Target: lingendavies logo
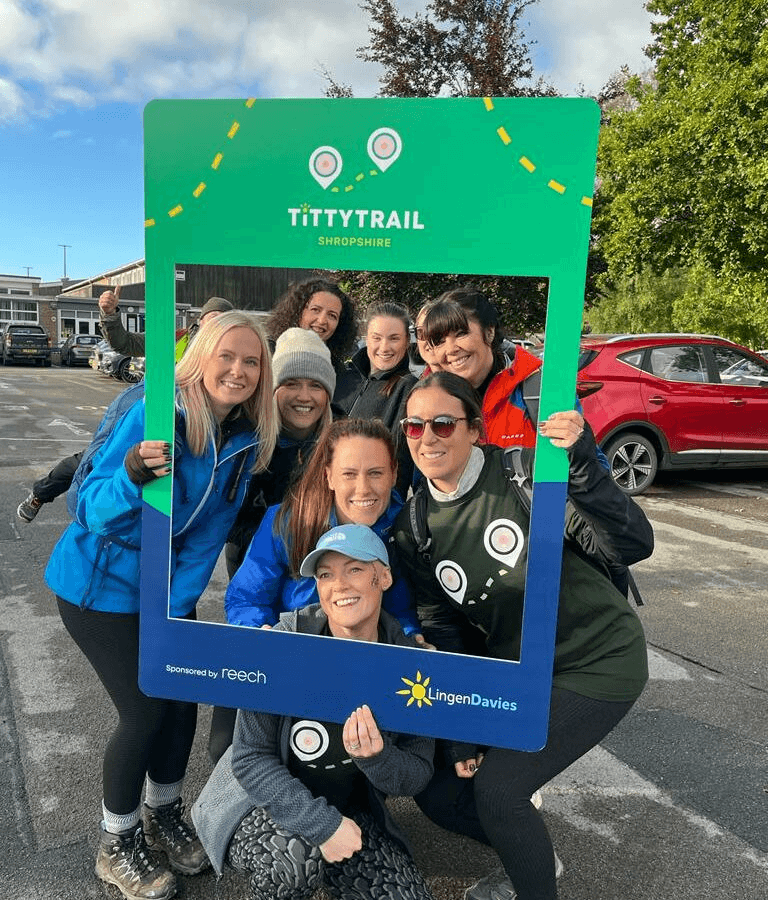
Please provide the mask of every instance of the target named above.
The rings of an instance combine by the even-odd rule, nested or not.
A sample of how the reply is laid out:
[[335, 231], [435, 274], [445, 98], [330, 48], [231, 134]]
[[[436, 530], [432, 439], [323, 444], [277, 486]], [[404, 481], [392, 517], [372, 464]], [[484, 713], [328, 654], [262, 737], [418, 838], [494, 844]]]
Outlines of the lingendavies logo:
[[[322, 239], [327, 242], [360, 245], [362, 238], [349, 236], [349, 232], [374, 231], [418, 231], [426, 229], [419, 209], [366, 209], [363, 203], [345, 207], [341, 204], [327, 204], [319, 205], [306, 202], [287, 209], [291, 228], [323, 228], [346, 232], [343, 237]], [[320, 145], [309, 156], [309, 173], [324, 191], [345, 195], [362, 188], [365, 181], [387, 171], [401, 155], [403, 143], [399, 133], [391, 127], [382, 127], [373, 131], [367, 140], [367, 154], [377, 168], [358, 172], [350, 177], [347, 186], [335, 185], [345, 168], [342, 154], [331, 145]], [[366, 243], [382, 244], [387, 238], [369, 238]]]
[[463, 705], [513, 712], [517, 712], [517, 701], [508, 699], [501, 696], [491, 697], [475, 692], [469, 694], [445, 691], [434, 687], [431, 683], [431, 676], [423, 677], [421, 672], [417, 671], [415, 679], [411, 679], [401, 676], [401, 681], [408, 687], [395, 692], [401, 696], [408, 697], [406, 706], [416, 705], [420, 709], [422, 705], [431, 706], [437, 703], [444, 703], [450, 706]]

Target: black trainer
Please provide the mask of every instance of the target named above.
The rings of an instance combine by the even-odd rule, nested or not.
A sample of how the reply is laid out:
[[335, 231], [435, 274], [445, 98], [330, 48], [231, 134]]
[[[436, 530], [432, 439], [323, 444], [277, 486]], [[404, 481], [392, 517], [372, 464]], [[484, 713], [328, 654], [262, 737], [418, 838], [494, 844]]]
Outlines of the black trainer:
[[210, 861], [192, 826], [183, 819], [184, 807], [180, 797], [174, 803], [155, 808], [144, 805], [143, 810], [144, 829], [148, 846], [155, 850], [163, 851], [173, 869], [186, 875], [195, 875], [209, 867]]
[[158, 860], [147, 848], [141, 823], [135, 830], [120, 834], [113, 834], [102, 830], [100, 838], [95, 867], [96, 876], [103, 881], [115, 885], [127, 900], [169, 900], [176, 894], [177, 886], [176, 878], [172, 871]]
[[31, 492], [27, 498], [18, 505], [17, 510], [17, 516], [25, 522], [30, 522], [36, 517], [42, 506], [42, 501]]

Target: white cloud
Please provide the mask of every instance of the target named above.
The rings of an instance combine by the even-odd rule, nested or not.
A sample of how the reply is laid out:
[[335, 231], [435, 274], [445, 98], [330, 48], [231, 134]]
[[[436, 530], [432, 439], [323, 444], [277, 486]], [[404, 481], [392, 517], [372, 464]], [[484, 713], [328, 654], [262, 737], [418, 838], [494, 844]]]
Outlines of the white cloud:
[[[137, 0], [44, 0], [28, 5], [19, 0], [0, 0], [0, 73], [0, 121], [19, 118], [25, 109], [31, 113], [59, 110], [66, 106], [86, 107], [113, 100], [141, 102], [155, 96], [320, 96], [325, 85], [317, 70], [325, 65], [339, 82], [351, 83], [358, 96], [372, 95], [377, 89], [378, 67], [357, 60], [355, 50], [368, 42], [367, 18], [354, 0], [277, 2], [273, 0], [166, 0], [156, 5]], [[530, 9], [529, 37], [537, 37], [548, 60], [546, 75], [566, 93], [582, 82], [589, 91], [597, 90], [623, 62], [643, 69], [642, 46], [649, 41], [649, 17], [639, 0], [543, 0]], [[425, 6], [426, 0], [400, 0], [399, 7], [408, 16]], [[29, 94], [38, 97], [36, 110], [30, 108]]]
[[13, 122], [21, 118], [27, 108], [28, 102], [24, 93], [18, 86], [8, 79], [0, 78], [0, 124]]
[[58, 130], [51, 135], [51, 139], [56, 140], [66, 139], [73, 136], [74, 132], [70, 130]]
[[530, 26], [527, 37], [536, 39], [545, 51], [548, 59], [547, 71], [542, 73], [563, 93], [574, 93], [582, 84], [589, 93], [597, 93], [605, 84], [611, 75], [626, 63], [632, 71], [643, 71], [651, 65], [642, 48], [651, 42], [651, 15], [644, 9], [643, 0], [541, 0], [536, 6], [530, 8]]
[[0, 0], [0, 69], [8, 72], [3, 109], [16, 107], [9, 88], [28, 83], [44, 98], [43, 105], [54, 108], [64, 105], [87, 106], [110, 100], [142, 101], [154, 96], [237, 96], [247, 92], [273, 96], [320, 96], [325, 85], [317, 70], [324, 64], [341, 80], [353, 80], [361, 94], [375, 91], [375, 68], [355, 60], [355, 49], [367, 40], [367, 20], [356, 4], [345, 0], [329, 0], [320, 7], [306, 0], [290, 3], [266, 2], [255, 4], [250, 0], [168, 0], [161, 4], [122, 0], [107, 4], [100, 0], [43, 0], [35, 7], [22, 6], [19, 0]]

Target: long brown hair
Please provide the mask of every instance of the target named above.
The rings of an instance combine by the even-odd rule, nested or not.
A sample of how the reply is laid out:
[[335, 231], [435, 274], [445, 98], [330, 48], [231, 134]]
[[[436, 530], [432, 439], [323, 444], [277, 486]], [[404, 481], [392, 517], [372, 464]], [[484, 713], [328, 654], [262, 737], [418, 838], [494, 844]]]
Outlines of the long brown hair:
[[291, 574], [296, 578], [302, 560], [315, 546], [320, 536], [331, 528], [330, 519], [334, 506], [334, 495], [327, 483], [326, 469], [331, 465], [338, 442], [348, 438], [361, 437], [381, 441], [387, 449], [392, 469], [396, 469], [395, 449], [390, 431], [381, 421], [350, 418], [334, 422], [321, 434], [301, 477], [285, 495], [275, 520], [274, 529], [282, 538], [286, 545]]
[[355, 306], [350, 297], [334, 282], [319, 277], [291, 283], [285, 293], [278, 299], [266, 323], [266, 329], [270, 338], [274, 341], [286, 330], [291, 327], [298, 327], [304, 310], [315, 293], [325, 292], [336, 296], [341, 304], [341, 311], [337, 327], [326, 343], [335, 365], [343, 363], [353, 349], [357, 329]]

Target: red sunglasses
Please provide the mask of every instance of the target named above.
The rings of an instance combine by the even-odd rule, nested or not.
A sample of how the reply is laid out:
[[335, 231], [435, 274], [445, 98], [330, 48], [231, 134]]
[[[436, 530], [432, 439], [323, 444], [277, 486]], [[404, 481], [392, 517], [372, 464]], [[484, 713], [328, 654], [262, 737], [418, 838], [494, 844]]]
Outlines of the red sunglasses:
[[423, 435], [427, 424], [429, 424], [432, 430], [433, 434], [440, 438], [449, 438], [454, 432], [459, 421], [467, 421], [467, 417], [456, 417], [447, 414], [437, 416], [431, 419], [423, 420], [419, 418], [405, 418], [400, 421], [403, 432], [408, 439], [420, 439]]

